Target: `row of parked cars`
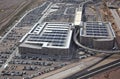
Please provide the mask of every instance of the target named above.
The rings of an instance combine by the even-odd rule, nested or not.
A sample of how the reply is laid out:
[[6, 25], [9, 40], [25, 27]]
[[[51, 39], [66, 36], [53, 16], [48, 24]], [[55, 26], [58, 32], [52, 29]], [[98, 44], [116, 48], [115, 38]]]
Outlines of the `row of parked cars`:
[[21, 27], [25, 26], [29, 25], [27, 26], [32, 26], [42, 17], [42, 13], [47, 7], [50, 3], [51, 2], [47, 2], [42, 6], [40, 6], [31, 11], [22, 19], [20, 23], [18, 23], [17, 27]]
[[36, 60], [40, 61], [44, 60], [51, 61], [56, 61], [58, 60], [54, 57], [49, 57], [44, 55], [43, 57], [43, 55], [39, 56], [31, 56], [24, 55], [20, 56], [15, 56], [14, 59], [18, 59], [31, 60]]
[[41, 61], [31, 61], [27, 60], [29, 61], [17, 60], [13, 60], [8, 63], [10, 64], [19, 64], [23, 65], [21, 64], [26, 65], [33, 65], [46, 66], [50, 66], [54, 63], [46, 61], [39, 62]]
[[42, 60], [42, 58], [41, 57], [31, 56], [26, 56], [28, 55], [24, 56], [25, 55], [21, 56], [15, 56], [14, 59], [25, 59], [29, 60], [27, 59], [32, 60]]
[[31, 75], [23, 78], [24, 79], [32, 79], [33, 78], [41, 75], [49, 72], [60, 68], [68, 64], [65, 63], [63, 63], [59, 65], [54, 67], [49, 68], [44, 70]]
[[[3, 41], [4, 42], [2, 42], [7, 49], [6, 52], [0, 52], [0, 54], [8, 54], [8, 56], [2, 55], [0, 55], [0, 58], [3, 58], [8, 59], [9, 55], [14, 51], [14, 46], [18, 45], [18, 41], [21, 39], [24, 34], [24, 32], [20, 34], [18, 31], [22, 31], [21, 29], [19, 30], [17, 29], [20, 28], [21, 28], [25, 26], [32, 26], [41, 18], [42, 14], [41, 14], [50, 3], [51, 2], [46, 2], [44, 5], [37, 8], [32, 11], [25, 16], [21, 21], [22, 22], [19, 22], [17, 26], [11, 31]], [[25, 66], [23, 69], [23, 71], [16, 71], [16, 67], [11, 67], [7, 70], [11, 69], [13, 71], [3, 71], [2, 73], [3, 77], [4, 75], [7, 76], [22, 76], [26, 74], [26, 72], [24, 71], [29, 70], [36, 70], [37, 68], [38, 67], [29, 66]], [[46, 62], [33, 62], [29, 61], [29, 58], [28, 61], [22, 61], [22, 59], [20, 56], [20, 61], [12, 60], [14, 61], [9, 62], [9, 64], [16, 64], [16, 65], [18, 64], [23, 65], [21, 64], [28, 65], [26, 64], [38, 65], [36, 64], [44, 66], [51, 65], [52, 65], [52, 63]], [[6, 59], [5, 61], [1, 60], [0, 61], [0, 65], [5, 63]], [[37, 59], [34, 57], [30, 57], [30, 60], [35, 60]], [[4, 79], [14, 79], [12, 78], [4, 77]], [[39, 60], [41, 60], [41, 58], [37, 58]], [[0, 78], [1, 79], [1, 75]], [[17, 60], [17, 57], [16, 58]]]
[[27, 73], [24, 71], [19, 72], [21, 71], [2, 71], [1, 75], [5, 76], [3, 75], [12, 76], [24, 76], [22, 75]]
[[29, 70], [29, 71], [38, 69], [38, 67], [34, 66], [24, 66], [23, 70]]
[[79, 56], [80, 54], [79, 59], [83, 59], [94, 55], [97, 53], [87, 51], [87, 52], [80, 51], [79, 54]]
[[7, 59], [9, 56], [10, 55], [0, 54], [0, 59], [3, 58]]

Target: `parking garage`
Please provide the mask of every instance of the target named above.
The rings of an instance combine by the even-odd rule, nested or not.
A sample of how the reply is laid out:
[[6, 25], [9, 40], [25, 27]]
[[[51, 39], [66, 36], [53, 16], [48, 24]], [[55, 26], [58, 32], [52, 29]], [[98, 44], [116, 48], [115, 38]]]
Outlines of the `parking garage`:
[[110, 23], [101, 22], [97, 21], [98, 22], [88, 22], [84, 23], [84, 27], [82, 29], [81, 27], [80, 36], [80, 43], [86, 46], [92, 47], [96, 49], [101, 49], [108, 50], [113, 48], [114, 47], [115, 39], [115, 35], [113, 30], [110, 24]]
[[48, 22], [44, 23], [45, 24], [41, 25], [38, 23], [34, 26], [35, 27], [31, 29], [30, 32], [25, 35], [20, 41], [19, 52], [22, 54], [42, 54], [52, 56], [57, 56], [61, 58], [68, 58], [72, 57], [71, 51], [70, 47], [71, 49], [71, 45], [72, 31], [72, 24], [70, 23], [58, 23], [60, 22], [54, 23], [49, 22], [47, 23]]

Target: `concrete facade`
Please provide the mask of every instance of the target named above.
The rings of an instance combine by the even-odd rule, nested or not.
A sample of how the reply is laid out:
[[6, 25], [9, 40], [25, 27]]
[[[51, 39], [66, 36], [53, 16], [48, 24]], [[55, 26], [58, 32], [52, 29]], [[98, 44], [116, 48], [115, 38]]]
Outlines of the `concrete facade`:
[[19, 52], [22, 54], [37, 54], [41, 55], [56, 56], [63, 58], [70, 59], [70, 57], [72, 57], [71, 45], [72, 33], [72, 24], [70, 23], [55, 23], [48, 22], [44, 23], [43, 25], [41, 25], [38, 23], [20, 40]]
[[80, 29], [80, 43], [86, 46], [91, 47], [97, 49], [108, 50], [113, 48], [114, 47], [115, 39], [115, 35], [113, 30], [110, 24], [111, 23], [96, 22], [86, 22], [83, 27], [83, 28]]

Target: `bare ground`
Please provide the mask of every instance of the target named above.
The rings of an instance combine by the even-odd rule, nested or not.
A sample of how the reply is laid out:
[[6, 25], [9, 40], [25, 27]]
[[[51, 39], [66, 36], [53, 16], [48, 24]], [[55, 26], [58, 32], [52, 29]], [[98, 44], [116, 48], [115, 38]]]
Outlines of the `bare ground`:
[[9, 27], [9, 25], [17, 18], [15, 18], [19, 12], [21, 12], [29, 3], [30, 5], [31, 0], [0, 0], [0, 34], [4, 32], [7, 27]]
[[99, 74], [89, 79], [120, 79], [120, 67], [116, 67], [116, 68], [111, 69], [105, 72]]
[[27, 9], [35, 7], [39, 5], [40, 5], [43, 0], [0, 0], [0, 36], [5, 30], [6, 29], [19, 17], [20, 13], [21, 14]]

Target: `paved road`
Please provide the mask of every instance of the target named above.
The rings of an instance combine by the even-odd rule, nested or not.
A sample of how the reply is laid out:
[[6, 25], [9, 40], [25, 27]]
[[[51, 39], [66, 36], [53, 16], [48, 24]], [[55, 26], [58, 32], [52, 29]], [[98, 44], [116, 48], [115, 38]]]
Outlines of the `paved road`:
[[28, 14], [26, 13], [14, 26], [1, 38], [0, 43], [4, 40], [11, 31], [17, 26], [20, 21], [21, 23], [21, 20]]
[[41, 14], [45, 15], [43, 14], [49, 11], [47, 10], [50, 9], [50, 8], [53, 3], [51, 2], [47, 7]]
[[[77, 38], [77, 37], [79, 34], [79, 29], [76, 28], [73, 36], [74, 36], [73, 39], [76, 45], [86, 50], [94, 52], [102, 53], [106, 53], [110, 54], [115, 53], [120, 53], [120, 50], [107, 50], [109, 51], [103, 50], [99, 50], [91, 48], [85, 46], [80, 43], [79, 42]], [[92, 1], [90, 0], [86, 0], [88, 1], [83, 2], [83, 5], [87, 5], [85, 4]], [[119, 24], [120, 27], [120, 20], [119, 22], [120, 18], [118, 17], [119, 18], [117, 23]], [[117, 16], [116, 12], [112, 11], [114, 12], [114, 16], [116, 16], [117, 18]], [[117, 20], [117, 19], [116, 18], [116, 20]]]
[[[11, 31], [18, 25], [27, 14], [34, 10], [38, 8], [37, 6], [36, 8], [32, 9], [24, 14], [20, 19], [9, 31], [0, 39], [0, 43], [4, 40]], [[40, 7], [44, 5], [44, 4], [47, 2], [43, 3]]]
[[[18, 52], [18, 48], [16, 46], [15, 52], [14, 50], [10, 56], [2, 66], [0, 69], [0, 75], [2, 71], [7, 67], [9, 63], [12, 59]], [[15, 24], [4, 36], [0, 41], [1, 43], [4, 39], [5, 38], [6, 38], [9, 33], [10, 33], [12, 29], [14, 29], [17, 24], [27, 15], [30, 11], [28, 12]], [[48, 5], [47, 9], [44, 14], [40, 19], [38, 22], [41, 23], [44, 19], [49, 13], [49, 10], [52, 4], [52, 3], [51, 1], [50, 5]], [[33, 8], [33, 10], [34, 10], [34, 9]], [[32, 10], [31, 9], [31, 11], [32, 11]]]
[[[99, 63], [105, 60], [114, 54], [104, 55], [104, 53], [101, 57], [100, 55], [101, 58], [102, 59], [92, 65], [86, 68], [81, 71], [71, 75], [70, 76], [65, 78], [66, 79], [75, 79], [80, 76], [83, 75], [83, 74], [89, 72], [87, 71], [91, 69], [90, 68], [95, 66]], [[95, 60], [99, 58], [98, 56]]]
[[79, 76], [81, 77], [77, 78], [78, 79], [85, 79], [90, 77], [98, 73], [112, 68], [118, 66], [120, 66], [120, 59], [118, 60], [113, 62], [106, 65], [100, 67], [87, 72], [88, 73], [85, 73]]
[[86, 50], [94, 52], [102, 53], [111, 54], [116, 53], [120, 53], [120, 50], [101, 50], [90, 48], [85, 46], [80, 43], [79, 42], [77, 38], [77, 37], [79, 34], [79, 29], [76, 29], [74, 32], [73, 39], [76, 45]]
[[95, 59], [91, 61], [87, 61], [81, 62], [76, 66], [70, 68], [63, 71], [57, 73], [49, 76], [43, 79], [63, 79], [72, 75], [83, 70], [84, 69], [85, 69], [90, 66], [94, 64], [99, 61], [101, 61], [102, 58], [98, 58], [100, 57], [96, 58]]
[[73, 74], [78, 71], [82, 69], [84, 66], [85, 65], [81, 64], [77, 66], [76, 66], [64, 71], [51, 76], [47, 78], [44, 79], [62, 79], [71, 74]]
[[16, 54], [18, 51], [17, 47], [10, 56], [2, 66], [0, 69], [0, 75], [2, 71], [7, 67], [9, 63]]
[[44, 19], [45, 18], [49, 15], [51, 7], [53, 3], [51, 2], [48, 6], [42, 13], [44, 13], [44, 14], [38, 22], [39, 23], [41, 24]]

